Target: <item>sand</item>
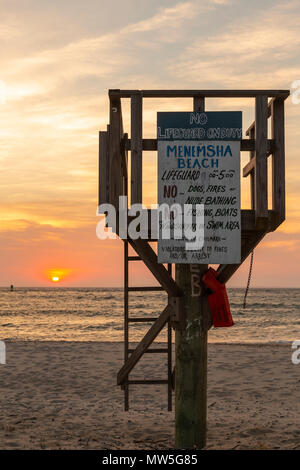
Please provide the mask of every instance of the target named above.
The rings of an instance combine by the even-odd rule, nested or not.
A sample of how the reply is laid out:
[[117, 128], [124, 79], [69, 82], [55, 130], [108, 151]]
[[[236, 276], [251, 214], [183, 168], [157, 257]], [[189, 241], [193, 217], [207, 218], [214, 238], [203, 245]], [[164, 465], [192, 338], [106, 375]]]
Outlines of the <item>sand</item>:
[[[123, 394], [116, 384], [116, 374], [122, 362], [122, 343], [49, 342], [7, 342], [7, 364], [0, 366], [1, 415], [0, 420], [0, 449], [173, 449], [174, 436], [174, 414], [166, 410], [167, 401], [166, 386], [132, 386], [130, 413], [123, 412]], [[293, 365], [291, 361], [291, 345], [231, 345], [209, 344], [208, 407], [208, 430], [207, 449], [300, 449], [300, 365]], [[151, 355], [152, 365], [149, 354], [134, 375], [140, 379], [151, 373], [151, 377], [166, 377], [165, 359], [160, 355]]]

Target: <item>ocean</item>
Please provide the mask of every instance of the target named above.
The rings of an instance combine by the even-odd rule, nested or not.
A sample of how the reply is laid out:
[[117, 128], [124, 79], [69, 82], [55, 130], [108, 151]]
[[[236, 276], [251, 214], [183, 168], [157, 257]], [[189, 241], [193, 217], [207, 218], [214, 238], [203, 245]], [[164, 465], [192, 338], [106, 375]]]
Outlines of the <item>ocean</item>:
[[[117, 342], [123, 341], [123, 290], [114, 288], [17, 288], [11, 293], [8, 288], [0, 288], [0, 340], [27, 341], [101, 341]], [[228, 290], [232, 314], [236, 325], [230, 328], [210, 329], [208, 338], [209, 342], [226, 343], [268, 343], [291, 342], [300, 338], [300, 289], [250, 289], [247, 299], [247, 309], [242, 309], [244, 289], [233, 288]], [[160, 292], [134, 292], [129, 294], [130, 316], [157, 316], [166, 305], [167, 297]], [[130, 341], [139, 341], [152, 323], [130, 325]], [[166, 333], [164, 330], [156, 340], [167, 341]]]

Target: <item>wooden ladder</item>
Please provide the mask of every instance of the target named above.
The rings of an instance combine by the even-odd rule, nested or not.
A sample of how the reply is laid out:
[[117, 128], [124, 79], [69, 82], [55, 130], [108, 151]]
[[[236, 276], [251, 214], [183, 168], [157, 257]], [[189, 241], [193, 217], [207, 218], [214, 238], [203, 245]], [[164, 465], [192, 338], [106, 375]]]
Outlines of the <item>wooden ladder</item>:
[[[129, 293], [143, 291], [143, 292], [164, 291], [164, 288], [160, 286], [143, 286], [135, 287], [129, 286], [129, 262], [144, 261], [140, 256], [129, 256], [128, 251], [128, 241], [124, 241], [124, 365], [118, 375], [118, 382], [124, 391], [124, 410], [129, 411], [129, 386], [137, 384], [150, 385], [167, 385], [167, 393], [168, 411], [172, 411], [172, 392], [173, 388], [172, 373], [172, 330], [170, 317], [170, 313], [167, 306], [163, 313], [164, 314], [160, 321], [160, 317], [133, 317], [129, 315]], [[167, 354], [167, 379], [156, 378], [154, 379], [129, 379], [129, 372], [126, 376], [126, 379], [121, 382], [120, 378], [124, 369], [128, 363], [130, 368], [130, 355], [137, 351], [140, 345], [140, 358], [144, 353], [157, 354]], [[154, 322], [149, 331], [154, 329], [156, 324], [157, 336], [165, 327], [167, 335], [167, 346], [162, 348], [154, 347], [151, 348], [147, 347], [144, 341], [147, 337], [147, 333], [136, 349], [130, 348], [129, 331], [129, 325], [139, 323], [149, 323]], [[168, 264], [168, 272], [171, 276], [172, 269], [172, 265]], [[152, 341], [152, 335], [149, 335], [149, 342]]]

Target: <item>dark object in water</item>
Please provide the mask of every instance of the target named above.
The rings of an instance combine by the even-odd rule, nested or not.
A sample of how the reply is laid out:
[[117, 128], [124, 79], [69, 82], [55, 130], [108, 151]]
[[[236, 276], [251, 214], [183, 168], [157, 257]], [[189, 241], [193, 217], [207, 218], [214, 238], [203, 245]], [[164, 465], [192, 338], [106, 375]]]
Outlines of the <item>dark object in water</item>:
[[14, 290], [14, 286], [12, 284], [10, 287], [10, 291], [13, 291]]

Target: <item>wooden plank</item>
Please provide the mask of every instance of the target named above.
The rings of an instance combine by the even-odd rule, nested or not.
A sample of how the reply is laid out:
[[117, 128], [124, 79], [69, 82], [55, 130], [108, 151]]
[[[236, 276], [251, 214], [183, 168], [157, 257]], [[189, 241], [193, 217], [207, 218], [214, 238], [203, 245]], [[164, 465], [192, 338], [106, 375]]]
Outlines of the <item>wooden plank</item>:
[[152, 273], [159, 283], [170, 296], [177, 297], [181, 296], [182, 294], [181, 290], [163, 265], [158, 263], [156, 254], [152, 248], [146, 240], [142, 239], [133, 240], [128, 238], [128, 241], [137, 253], [142, 259], [148, 268]]
[[139, 323], [148, 322], [152, 322], [156, 321], [158, 317], [150, 317], [146, 318], [142, 317], [130, 317], [128, 320], [128, 322]]
[[277, 99], [272, 102], [272, 137], [276, 143], [272, 157], [272, 207], [277, 215], [277, 224], [280, 225], [285, 219], [285, 151], [284, 118], [284, 100]]
[[[241, 222], [242, 230], [251, 231], [256, 231], [257, 229], [255, 222], [255, 210], [247, 209], [241, 209]], [[268, 230], [273, 230], [274, 225], [275, 221], [275, 212], [272, 210], [268, 210]], [[149, 229], [149, 233], [148, 238], [146, 242], [150, 240], [153, 241], [157, 241], [158, 235], [158, 231], [151, 233], [150, 228]], [[155, 216], [150, 209], [148, 209], [148, 227], [151, 227], [151, 218]], [[128, 216], [128, 224], [132, 220], [133, 216]], [[152, 211], [155, 212], [155, 209]]]
[[[142, 147], [143, 151], [156, 151], [157, 149], [157, 139], [152, 139], [148, 138], [146, 139], [142, 139]], [[254, 138], [252, 139], [242, 139], [241, 142], [241, 151], [254, 151], [255, 149], [255, 140]], [[272, 139], [268, 139], [267, 144], [267, 150], [268, 154], [272, 154], [274, 144], [274, 140]], [[129, 150], [131, 149], [131, 139], [126, 140], [126, 149]]]
[[[167, 360], [167, 364], [168, 386], [168, 411], [172, 411], [172, 394], [173, 390], [172, 383], [172, 328], [170, 318], [167, 325], [167, 353], [168, 351]], [[173, 265], [169, 264], [168, 269], [169, 273], [171, 273], [170, 267]]]
[[108, 135], [106, 131], [100, 131], [99, 134], [99, 180], [98, 178], [99, 186], [99, 191], [98, 196], [99, 194], [98, 204], [104, 204], [109, 202], [109, 183], [108, 160]]
[[[255, 167], [252, 172], [251, 170], [250, 177], [250, 189], [251, 205], [251, 209], [255, 209]], [[250, 163], [252, 160], [255, 165], [256, 163], [255, 156], [255, 152], [251, 150], [250, 155]], [[249, 134], [249, 136], [252, 140], [255, 136], [255, 125], [254, 125]], [[244, 176], [246, 176], [245, 173]]]
[[[128, 285], [129, 281], [128, 260], [128, 242], [124, 240], [124, 364], [128, 360], [129, 354], [129, 324], [128, 326], [129, 318]], [[124, 410], [129, 412], [129, 392], [128, 381], [125, 381], [124, 386]]]
[[110, 121], [109, 144], [109, 202], [118, 208], [119, 197], [122, 193], [123, 186], [121, 168], [121, 145], [120, 141], [121, 129], [121, 104], [120, 99], [115, 99], [110, 101]]
[[122, 135], [121, 142], [121, 161], [122, 173], [125, 178], [129, 177], [128, 176], [128, 151], [127, 146], [128, 134], [126, 133]]
[[[255, 170], [256, 162], [256, 157], [254, 156], [245, 166], [243, 169], [243, 177], [247, 177], [250, 174]], [[271, 152], [267, 152], [267, 157], [271, 155], [273, 154]]]
[[[156, 354], [154, 353], [161, 354], [168, 353], [168, 349], [166, 348], [150, 348], [145, 351], [145, 355], [146, 354], [150, 353], [149, 354], [153, 353]], [[129, 349], [129, 353], [133, 353], [134, 351], [134, 349]]]
[[204, 112], [205, 110], [205, 98], [201, 96], [194, 96], [193, 99], [193, 110], [196, 112]]
[[135, 287], [128, 287], [128, 291], [135, 292], [139, 292], [158, 291], [163, 291], [164, 289], [160, 286], [137, 286]]
[[144, 98], [189, 98], [198, 97], [221, 98], [250, 98], [265, 95], [268, 97], [281, 97], [285, 99], [289, 96], [290, 92], [289, 90], [109, 90], [109, 96], [117, 95], [123, 98], [131, 98], [134, 94], [141, 93]]
[[[249, 139], [250, 144], [247, 150], [250, 151], [250, 160], [245, 166], [243, 169], [243, 177], [247, 177], [250, 173], [254, 171], [256, 162], [255, 153], [254, 151], [255, 147], [255, 139], [251, 140]], [[275, 143], [273, 139], [268, 139], [267, 142], [267, 157], [269, 157], [273, 152]], [[255, 128], [251, 129], [251, 133], [255, 134]], [[246, 144], [243, 149], [244, 150], [246, 150]], [[254, 208], [254, 206], [251, 207]], [[253, 175], [254, 177], [254, 172]]]
[[142, 94], [139, 92], [132, 95], [131, 100], [131, 143], [130, 147], [131, 151], [131, 205], [137, 203], [142, 203]]
[[[255, 210], [243, 210], [242, 208], [241, 213], [241, 223], [242, 231], [255, 232], [257, 231], [256, 222], [256, 215]], [[270, 210], [269, 210], [267, 214], [267, 218], [268, 222], [266, 226], [266, 231], [270, 231], [274, 229], [273, 228], [275, 221], [275, 212]]]
[[268, 218], [268, 200], [267, 169], [267, 124], [268, 114], [267, 108], [268, 104], [267, 95], [257, 96], [256, 99], [255, 113], [256, 117], [255, 136], [255, 156], [256, 160], [255, 173], [255, 202], [256, 218], [257, 224], [263, 223], [263, 219]]
[[118, 373], [117, 378], [117, 384], [119, 385], [123, 384], [128, 377], [128, 375], [136, 364], [158, 335], [167, 322], [171, 314], [172, 310], [169, 304], [163, 311], [156, 321], [151, 327], [125, 363]]
[[151, 379], [147, 380], [137, 379], [133, 379], [135, 380], [131, 380], [127, 383], [134, 385], [163, 385], [168, 384], [168, 380], [160, 379]]
[[[255, 150], [255, 137], [253, 132], [253, 138], [249, 139], [242, 139], [241, 142], [241, 151], [245, 151], [254, 152]], [[271, 139], [267, 139], [267, 155], [269, 155], [272, 153], [274, 145], [274, 141]]]
[[243, 177], [247, 177], [250, 174], [254, 174], [252, 173], [255, 169], [256, 161], [255, 155], [245, 166], [243, 169]]
[[[157, 139], [142, 139], [142, 150], [145, 151], [153, 151], [157, 150]], [[131, 139], [129, 139], [126, 145], [129, 150], [131, 149]]]
[[248, 137], [248, 134], [250, 137], [250, 135], [253, 130], [254, 128], [255, 130], [255, 121], [252, 122], [252, 123], [246, 131], [245, 133]]
[[196, 265], [176, 264], [176, 281], [184, 292], [185, 324], [183, 330], [176, 330], [175, 343], [175, 353], [176, 357], [175, 376], [175, 448], [182, 449], [202, 449], [206, 444], [206, 424], [207, 402], [207, 325], [210, 315], [207, 296], [202, 288], [195, 294], [193, 285], [201, 283], [201, 277], [207, 269], [207, 265]]
[[[252, 122], [252, 123], [246, 131], [245, 134], [251, 138], [251, 130], [252, 132], [254, 128], [255, 130], [255, 121]], [[272, 116], [271, 115], [271, 111], [272, 103], [275, 98], [273, 98], [269, 101], [268, 106], [268, 117]], [[252, 133], [254, 139], [254, 133]]]
[[[207, 391], [207, 338], [208, 324], [211, 318], [209, 310], [207, 295], [201, 287], [201, 278], [208, 268], [207, 264], [188, 265], [184, 264], [175, 264], [175, 279], [184, 294], [184, 324], [182, 328], [176, 330], [175, 343], [175, 353], [176, 357], [175, 370], [175, 447], [179, 449], [201, 449], [206, 446]], [[194, 97], [194, 111], [204, 112], [205, 108], [204, 98]]]
[[[128, 196], [128, 152], [126, 149], [126, 141], [128, 137], [128, 133], [125, 133], [121, 139], [121, 163], [122, 183], [122, 187], [121, 194], [124, 195]], [[128, 199], [127, 201], [127, 209], [128, 207]]]

